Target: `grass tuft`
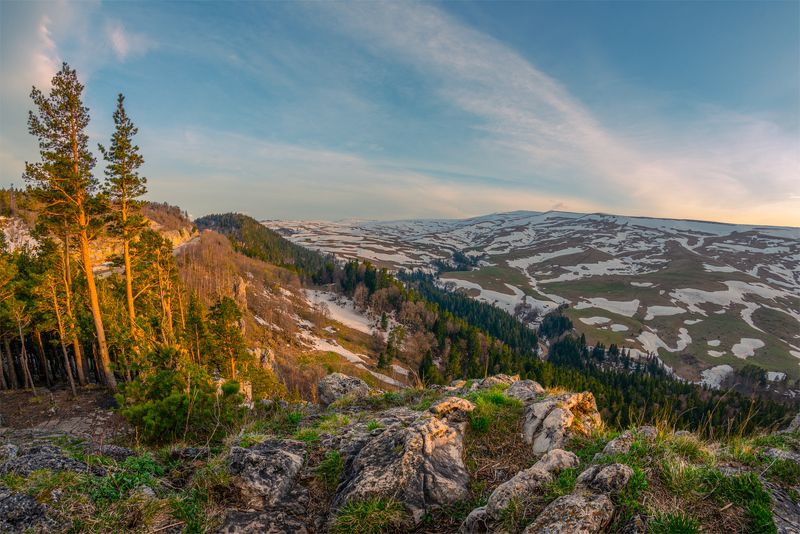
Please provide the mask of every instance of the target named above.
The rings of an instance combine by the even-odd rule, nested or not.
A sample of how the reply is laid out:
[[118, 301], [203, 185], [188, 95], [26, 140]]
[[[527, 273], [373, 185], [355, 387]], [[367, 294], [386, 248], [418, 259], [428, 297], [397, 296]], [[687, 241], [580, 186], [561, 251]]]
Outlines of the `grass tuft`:
[[390, 532], [399, 528], [403, 522], [404, 516], [404, 510], [402, 504], [394, 500], [376, 498], [371, 500], [349, 502], [339, 510], [332, 530], [333, 534], [381, 534]]

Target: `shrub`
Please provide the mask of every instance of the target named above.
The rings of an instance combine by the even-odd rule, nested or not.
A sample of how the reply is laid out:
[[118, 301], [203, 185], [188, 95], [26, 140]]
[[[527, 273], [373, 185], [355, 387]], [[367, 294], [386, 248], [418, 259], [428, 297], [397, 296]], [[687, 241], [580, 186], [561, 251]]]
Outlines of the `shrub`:
[[403, 523], [404, 513], [402, 504], [396, 501], [376, 498], [365, 501], [348, 502], [338, 512], [332, 531], [336, 534], [382, 534], [398, 528]]
[[181, 352], [173, 348], [165, 348], [152, 355], [151, 359], [167, 367], [147, 374], [143, 373], [134, 381], [124, 385], [117, 399], [121, 407], [119, 412], [136, 428], [138, 436], [149, 442], [172, 442], [180, 439], [188, 441], [221, 439], [227, 429], [232, 428], [243, 416], [242, 397], [238, 394], [239, 384], [231, 381], [223, 385], [219, 394], [205, 370], [189, 362]]

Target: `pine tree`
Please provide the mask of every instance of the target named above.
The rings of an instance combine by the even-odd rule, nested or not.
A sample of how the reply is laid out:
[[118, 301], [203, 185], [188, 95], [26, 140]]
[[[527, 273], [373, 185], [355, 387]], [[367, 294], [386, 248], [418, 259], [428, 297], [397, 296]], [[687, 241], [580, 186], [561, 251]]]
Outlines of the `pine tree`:
[[230, 379], [236, 379], [236, 362], [243, 359], [247, 356], [246, 346], [244, 341], [239, 323], [242, 317], [241, 311], [234, 300], [229, 297], [224, 297], [211, 308], [209, 315], [209, 330], [212, 336], [215, 351], [218, 356], [217, 363], [219, 367], [223, 369], [223, 358], [227, 360], [230, 366]]
[[30, 95], [38, 112], [29, 112], [29, 132], [38, 138], [41, 163], [26, 163], [25, 177], [34, 196], [43, 205], [42, 212], [47, 216], [63, 216], [69, 227], [78, 237], [82, 264], [86, 280], [89, 303], [96, 332], [100, 366], [107, 387], [113, 391], [116, 387], [116, 381], [111, 366], [100, 307], [90, 251], [90, 243], [99, 227], [99, 203], [96, 197], [97, 182], [91, 173], [96, 161], [88, 148], [88, 135], [86, 131], [90, 120], [88, 110], [81, 101], [83, 86], [79, 81], [76, 72], [64, 63], [61, 70], [54, 76], [49, 96], [45, 96], [40, 90], [34, 87]]
[[124, 107], [124, 95], [118, 94], [117, 108], [113, 115], [115, 129], [109, 148], [99, 145], [99, 149], [107, 163], [105, 171], [106, 179], [104, 190], [110, 203], [110, 230], [113, 235], [122, 238], [128, 314], [132, 334], [136, 333], [130, 245], [133, 240], [137, 239], [147, 224], [141, 213], [142, 202], [138, 199], [146, 193], [146, 177], [139, 176], [138, 169], [145, 162], [132, 138], [139, 132], [128, 116]]

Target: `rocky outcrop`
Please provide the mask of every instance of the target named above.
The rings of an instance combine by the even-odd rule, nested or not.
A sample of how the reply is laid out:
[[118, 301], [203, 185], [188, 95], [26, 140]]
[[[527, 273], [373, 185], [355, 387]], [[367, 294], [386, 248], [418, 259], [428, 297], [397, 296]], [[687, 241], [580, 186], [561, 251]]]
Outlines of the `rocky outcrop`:
[[596, 495], [571, 494], [557, 498], [524, 530], [522, 534], [592, 534], [600, 532], [610, 523], [613, 517], [614, 509], [613, 503], [610, 497], [604, 494]]
[[547, 453], [532, 467], [519, 472], [509, 480], [497, 487], [492, 493], [487, 501], [486, 510], [489, 516], [497, 518], [513, 499], [524, 498], [542, 489], [545, 485], [553, 480], [553, 473], [563, 469], [577, 466], [579, 462], [576, 454], [559, 449], [555, 449]]
[[514, 375], [512, 376], [504, 374], [497, 374], [485, 378], [478, 383], [478, 389], [488, 389], [500, 385], [506, 385], [511, 386], [520, 379], [519, 375]]
[[324, 406], [328, 406], [337, 400], [347, 396], [359, 397], [366, 396], [372, 391], [367, 383], [357, 377], [353, 377], [340, 373], [332, 373], [319, 380], [317, 387], [317, 396], [320, 403]]
[[39, 503], [31, 496], [14, 492], [0, 485], [0, 532], [7, 533], [20, 533], [35, 532], [39, 533], [60, 532], [63, 527], [62, 521], [56, 518], [47, 507]]
[[594, 429], [600, 427], [602, 423], [593, 394], [589, 392], [582, 393], [566, 393], [546, 398], [540, 401], [527, 404], [524, 410], [523, 419], [523, 436], [526, 441], [532, 444], [534, 454], [541, 454], [553, 449], [562, 447], [573, 433], [588, 434]]
[[505, 392], [508, 397], [517, 399], [526, 403], [532, 401], [545, 394], [545, 390], [541, 385], [534, 381], [530, 380], [521, 380], [513, 383]]
[[651, 443], [657, 437], [658, 431], [655, 427], [649, 426], [644, 426], [634, 430], [627, 430], [620, 435], [608, 442], [602, 451], [595, 456], [595, 460], [601, 456], [620, 454], [625, 454], [629, 452], [634, 441], [638, 439], [642, 439]]
[[308, 530], [304, 522], [293, 515], [280, 510], [274, 510], [267, 512], [242, 512], [238, 511], [230, 512], [226, 517], [222, 527], [218, 530], [218, 534], [249, 534], [253, 533], [266, 534], [307, 534]]
[[122, 462], [129, 457], [136, 456], [136, 452], [129, 448], [116, 445], [110, 445], [107, 444], [103, 445], [91, 445], [86, 449], [90, 454], [101, 455], [111, 458], [118, 462]]
[[232, 476], [231, 485], [239, 494], [246, 508], [262, 511], [281, 504], [294, 488], [297, 476], [303, 465], [305, 457], [305, 445], [300, 442], [288, 440], [268, 440], [249, 448], [233, 447], [229, 459], [229, 470]]
[[350, 501], [359, 501], [375, 498], [393, 498], [403, 503], [415, 523], [419, 522], [428, 510], [464, 499], [468, 496], [469, 475], [463, 461], [463, 441], [466, 414], [475, 408], [469, 401], [452, 396], [437, 403], [429, 411], [407, 426], [400, 423], [394, 424], [366, 443], [357, 454], [346, 462], [343, 480], [333, 500], [331, 508], [335, 509]]
[[594, 465], [583, 471], [577, 478], [574, 493], [556, 499], [543, 510], [532, 524], [525, 529], [524, 534], [595, 534], [604, 530], [614, 517], [614, 506], [610, 496], [620, 491], [626, 486], [633, 474], [633, 470], [629, 466], [622, 464]]
[[40, 444], [14, 451], [12, 455], [0, 465], [0, 474], [14, 474], [26, 477], [35, 471], [45, 469], [55, 471], [71, 471], [79, 473], [89, 473], [101, 476], [106, 474], [105, 470], [98, 466], [90, 466], [80, 461], [65, 455], [59, 447], [48, 444]]

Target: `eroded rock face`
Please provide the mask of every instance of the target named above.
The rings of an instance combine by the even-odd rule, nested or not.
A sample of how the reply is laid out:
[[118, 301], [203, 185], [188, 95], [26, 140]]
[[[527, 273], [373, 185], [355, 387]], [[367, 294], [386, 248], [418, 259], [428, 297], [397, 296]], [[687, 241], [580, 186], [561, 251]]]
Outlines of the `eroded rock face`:
[[519, 375], [514, 375], [512, 376], [504, 374], [498, 374], [496, 375], [490, 376], [482, 380], [477, 386], [481, 389], [487, 389], [493, 387], [497, 385], [511, 385], [518, 381], [519, 381]]
[[340, 373], [333, 373], [324, 377], [318, 382], [317, 389], [318, 400], [323, 406], [327, 406], [339, 399], [347, 395], [354, 396], [365, 396], [369, 394], [371, 389], [367, 383], [357, 377], [353, 377]]
[[235, 511], [227, 513], [224, 523], [217, 532], [221, 534], [249, 534], [253, 533], [274, 534], [307, 534], [308, 530], [304, 522], [298, 518], [281, 510], [271, 510], [266, 512], [247, 512]]
[[545, 508], [532, 524], [527, 527], [522, 534], [594, 534], [602, 531], [613, 519], [614, 507], [610, 497], [604, 494], [570, 494], [558, 498]]
[[434, 403], [428, 410], [433, 415], [441, 417], [446, 417], [451, 421], [465, 421], [469, 413], [473, 411], [475, 407], [470, 401], [459, 397], [446, 397]]
[[400, 423], [391, 426], [365, 444], [357, 454], [346, 462], [344, 480], [333, 500], [332, 509], [338, 508], [348, 501], [359, 501], [377, 497], [391, 497], [403, 503], [415, 522], [419, 522], [427, 510], [464, 499], [468, 496], [469, 475], [463, 462], [463, 437], [466, 424], [463, 420], [464, 414], [475, 407], [469, 401], [446, 399], [438, 403], [426, 414], [407, 426]]
[[51, 514], [48, 508], [38, 502], [33, 498], [27, 495], [13, 492], [7, 488], [0, 485], [0, 532], [7, 533], [35, 532], [40, 533], [59, 532], [63, 527], [62, 523]]
[[106, 473], [104, 469], [98, 466], [90, 466], [78, 460], [66, 456], [59, 447], [47, 444], [40, 444], [21, 449], [0, 465], [0, 474], [15, 474], [26, 477], [34, 471], [45, 469], [53, 471], [71, 471], [79, 473], [91, 473], [103, 477]]
[[249, 448], [233, 447], [231, 451], [229, 469], [232, 475], [231, 484], [240, 493], [243, 503], [250, 509], [263, 511], [282, 502], [295, 486], [296, 478], [303, 465], [305, 454], [305, 446], [302, 442], [287, 440], [269, 440]]
[[523, 402], [529, 402], [534, 400], [538, 397], [545, 394], [545, 390], [541, 385], [534, 381], [530, 380], [520, 380], [515, 382], [507, 389], [505, 393], [508, 397], [517, 399]]
[[572, 433], [588, 434], [591, 430], [601, 425], [601, 418], [593, 394], [589, 392], [582, 393], [567, 393], [546, 398], [540, 401], [526, 405], [523, 416], [523, 436], [527, 443], [532, 443], [534, 454], [541, 454], [564, 445]]

